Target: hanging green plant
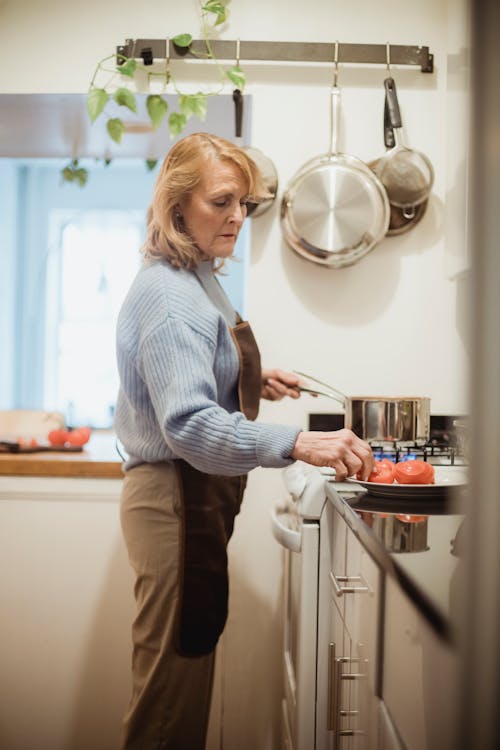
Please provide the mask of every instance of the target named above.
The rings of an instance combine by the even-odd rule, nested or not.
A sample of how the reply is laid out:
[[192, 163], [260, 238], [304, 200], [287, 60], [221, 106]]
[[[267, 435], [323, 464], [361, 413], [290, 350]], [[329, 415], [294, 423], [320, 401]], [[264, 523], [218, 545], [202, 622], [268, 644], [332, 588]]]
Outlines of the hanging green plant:
[[[141, 61], [114, 53], [98, 62], [90, 83], [87, 98], [87, 112], [92, 125], [98, 118], [106, 117], [106, 131], [113, 142], [120, 144], [126, 131], [125, 123], [116, 111], [116, 106], [125, 108], [136, 116], [138, 111], [136, 76], [147, 74], [148, 86], [153, 81], [162, 88], [160, 93], [149, 93], [146, 99], [146, 110], [152, 130], [157, 130], [166, 119], [170, 139], [174, 139], [182, 133], [190, 117], [197, 117], [202, 123], [206, 119], [209, 97], [222, 93], [229, 82], [242, 91], [245, 85], [245, 75], [239, 64], [239, 58], [231, 67], [223, 67], [214, 55], [210, 39], [212, 32], [227, 21], [229, 13], [228, 7], [230, 0], [198, 0], [205, 52], [200, 54], [191, 49], [193, 38], [190, 33], [181, 33], [167, 40], [167, 57], [164, 71], [146, 71], [146, 58]], [[212, 62], [218, 71], [220, 81], [216, 89], [206, 92], [185, 93], [181, 90], [172, 76], [168, 51], [170, 42], [175, 47]], [[167, 93], [177, 95], [177, 111], [170, 111], [166, 97]], [[63, 172], [63, 180], [79, 182], [68, 165]], [[146, 163], [147, 169], [154, 169], [157, 159], [147, 159]], [[106, 110], [113, 102], [113, 111]], [[152, 58], [147, 60], [148, 67], [152, 62]]]
[[88, 179], [88, 170], [79, 166], [79, 162], [78, 159], [74, 159], [61, 170], [62, 182], [75, 183], [80, 187], [84, 187]]

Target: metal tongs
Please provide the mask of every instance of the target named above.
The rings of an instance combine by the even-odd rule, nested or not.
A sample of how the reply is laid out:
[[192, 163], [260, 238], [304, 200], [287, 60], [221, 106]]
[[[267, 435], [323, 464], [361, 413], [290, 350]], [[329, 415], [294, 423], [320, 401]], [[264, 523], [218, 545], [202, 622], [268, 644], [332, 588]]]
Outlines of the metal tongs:
[[345, 406], [346, 396], [334, 387], [318, 379], [299, 371], [295, 370], [293, 372], [298, 375], [321, 386], [321, 389], [317, 388], [309, 387], [300, 384], [296, 386], [299, 391], [308, 393], [314, 396], [322, 396], [330, 398]]

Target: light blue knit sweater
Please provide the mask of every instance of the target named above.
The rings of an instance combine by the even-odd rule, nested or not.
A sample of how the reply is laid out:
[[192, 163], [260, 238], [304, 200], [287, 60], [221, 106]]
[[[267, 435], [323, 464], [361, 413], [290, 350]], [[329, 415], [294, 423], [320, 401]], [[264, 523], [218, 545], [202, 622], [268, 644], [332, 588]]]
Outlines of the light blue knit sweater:
[[[239, 365], [238, 356], [223, 313], [215, 306], [193, 272], [175, 269], [168, 262], [156, 261], [142, 267], [132, 284], [120, 311], [117, 328], [117, 355], [120, 383], [115, 422], [116, 433], [128, 455], [124, 468], [128, 469], [140, 463], [182, 458], [201, 471], [214, 474], [234, 475], [243, 474], [256, 467], [283, 467], [293, 462], [289, 457], [300, 429], [296, 427], [248, 421], [238, 409], [237, 384]], [[208, 261], [199, 267], [198, 272], [208, 284], [216, 284]]]

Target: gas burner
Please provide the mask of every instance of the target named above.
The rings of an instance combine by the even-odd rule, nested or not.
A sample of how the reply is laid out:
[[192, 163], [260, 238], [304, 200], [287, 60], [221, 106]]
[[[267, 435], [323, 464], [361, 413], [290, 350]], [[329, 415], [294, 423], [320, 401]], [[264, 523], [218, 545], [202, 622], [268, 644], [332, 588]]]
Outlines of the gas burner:
[[[425, 460], [435, 465], [450, 465], [463, 466], [467, 463], [464, 453], [465, 448], [457, 432], [457, 424], [465, 418], [455, 415], [430, 415], [430, 434], [428, 442], [424, 440], [412, 442], [385, 441], [371, 442], [371, 447], [377, 458], [386, 457], [394, 461], [399, 461], [411, 458]], [[309, 414], [309, 429], [330, 431], [344, 428], [344, 414], [328, 414]]]
[[389, 442], [369, 441], [376, 460], [384, 458], [397, 462], [416, 459], [426, 461], [434, 465], [464, 465], [464, 458], [457, 453], [456, 447], [448, 442], [441, 442], [434, 439], [423, 443], [418, 441], [412, 442], [403, 442], [393, 441]]

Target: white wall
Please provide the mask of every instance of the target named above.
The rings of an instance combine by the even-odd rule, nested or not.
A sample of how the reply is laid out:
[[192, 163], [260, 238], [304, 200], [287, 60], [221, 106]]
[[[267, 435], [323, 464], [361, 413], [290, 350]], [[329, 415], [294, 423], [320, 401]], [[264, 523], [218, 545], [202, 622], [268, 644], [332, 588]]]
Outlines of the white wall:
[[[347, 270], [327, 270], [296, 257], [285, 245], [280, 234], [278, 201], [271, 211], [252, 222], [252, 254], [249, 271], [248, 308], [266, 364], [309, 371], [349, 394], [430, 395], [432, 413], [459, 413], [467, 410], [467, 317], [461, 280], [449, 278], [456, 270], [445, 230], [445, 209], [450, 227], [462, 226], [448, 176], [457, 170], [464, 156], [447, 148], [449, 129], [460, 130], [464, 123], [447, 121], [447, 1], [353, 0], [349, 4], [338, 0], [251, 0], [232, 0], [231, 22], [221, 33], [227, 39], [426, 44], [434, 54], [435, 74], [400, 68], [394, 71], [409, 144], [427, 153], [436, 169], [436, 183], [426, 216], [410, 234], [385, 239], [369, 256]], [[277, 654], [281, 555], [269, 532], [269, 509], [274, 498], [282, 492], [279, 472], [258, 470], [252, 474], [244, 508], [231, 544], [232, 586], [231, 614], [224, 642], [224, 747], [272, 749], [277, 730], [279, 658]], [[196, 1], [152, 0], [145, 6], [131, 0], [88, 1], [80, 4], [53, 0], [0, 2], [0, 91], [6, 93], [85, 92], [97, 61], [110, 53], [128, 37], [156, 38], [188, 31], [199, 37]], [[275, 161], [280, 180], [280, 193], [297, 168], [308, 159], [328, 149], [328, 100], [332, 71], [326, 67], [245, 64], [249, 91], [253, 96], [252, 141]], [[339, 81], [342, 90], [343, 116], [342, 149], [368, 161], [382, 153], [383, 67], [341, 66]], [[264, 405], [260, 418], [306, 425], [308, 411], [336, 411], [330, 403], [302, 398], [299, 403]], [[197, 80], [192, 68], [184, 74], [179, 63], [179, 78]]]

